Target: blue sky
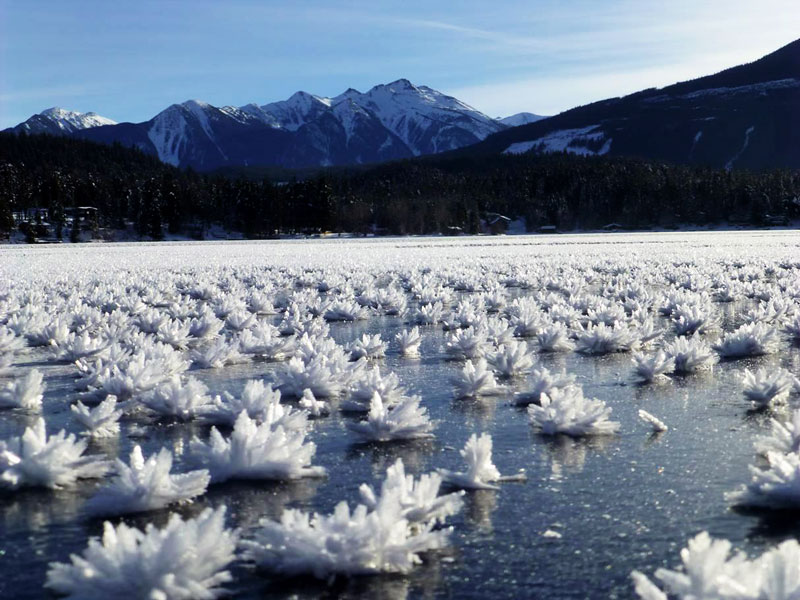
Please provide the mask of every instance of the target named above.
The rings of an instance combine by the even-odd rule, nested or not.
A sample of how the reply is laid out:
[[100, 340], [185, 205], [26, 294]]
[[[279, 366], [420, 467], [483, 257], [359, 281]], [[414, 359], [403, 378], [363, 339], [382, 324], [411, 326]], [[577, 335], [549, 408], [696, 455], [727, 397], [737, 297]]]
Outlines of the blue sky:
[[170, 104], [195, 97], [219, 106], [281, 100], [300, 89], [320, 95], [336, 95], [350, 86], [361, 90], [403, 77], [454, 95], [493, 117], [524, 111], [553, 114], [583, 103], [700, 76], [757, 58], [800, 37], [800, 0], [705, 0], [449, 1], [275, 1], [69, 0], [0, 0], [0, 128], [13, 125], [51, 106], [98, 113], [118, 121], [145, 121]]

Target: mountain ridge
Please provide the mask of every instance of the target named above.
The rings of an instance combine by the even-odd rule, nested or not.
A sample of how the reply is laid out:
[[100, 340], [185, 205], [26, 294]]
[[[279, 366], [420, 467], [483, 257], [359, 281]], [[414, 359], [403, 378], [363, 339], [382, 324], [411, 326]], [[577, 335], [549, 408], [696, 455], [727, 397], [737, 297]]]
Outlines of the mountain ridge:
[[552, 117], [498, 132], [468, 148], [455, 150], [453, 154], [478, 156], [497, 153], [560, 152], [589, 155], [604, 154], [662, 160], [678, 164], [699, 164], [715, 167], [760, 169], [774, 167], [800, 168], [800, 115], [796, 107], [800, 105], [800, 39], [754, 61], [729, 68], [713, 74], [659, 88], [650, 88], [622, 97], [610, 98], [573, 108]]
[[[217, 107], [200, 100], [189, 100], [171, 105], [143, 123], [115, 123], [109, 119], [87, 120], [84, 127], [51, 125], [43, 132], [71, 135], [105, 143], [119, 142], [158, 156], [163, 162], [176, 166], [210, 170], [226, 166], [268, 164], [291, 168], [371, 163], [412, 157], [452, 150], [472, 144], [508, 126], [497, 119], [493, 119], [457, 99], [426, 86], [416, 86], [405, 78], [377, 85], [362, 93], [351, 87], [335, 97], [323, 97], [299, 90], [287, 99], [265, 104], [250, 103], [240, 107], [228, 106]], [[10, 130], [29, 132], [44, 117], [36, 115]]]

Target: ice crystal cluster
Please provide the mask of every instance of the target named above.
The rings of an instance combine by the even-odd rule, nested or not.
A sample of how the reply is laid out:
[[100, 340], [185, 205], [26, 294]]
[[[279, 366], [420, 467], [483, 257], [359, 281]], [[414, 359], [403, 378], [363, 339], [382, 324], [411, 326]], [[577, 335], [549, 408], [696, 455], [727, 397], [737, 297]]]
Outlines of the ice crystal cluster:
[[461, 509], [461, 499], [456, 493], [438, 497], [440, 480], [436, 474], [424, 475], [417, 481], [405, 474], [402, 460], [389, 468], [379, 496], [369, 486], [362, 486], [360, 493], [364, 503], [351, 510], [346, 501], [339, 502], [331, 515], [309, 514], [296, 509], [286, 509], [279, 521], [262, 520], [252, 539], [244, 540], [245, 557], [261, 568], [287, 575], [309, 574], [322, 579], [334, 574], [355, 575], [382, 573], [407, 573], [419, 562], [421, 553], [442, 548], [448, 543], [450, 528], [435, 528], [437, 523]]
[[726, 539], [712, 539], [706, 531], [691, 539], [681, 552], [682, 570], [658, 569], [654, 575], [662, 584], [664, 592], [645, 575], [637, 571], [632, 573], [636, 594], [643, 600], [665, 600], [669, 597], [691, 600], [719, 598], [734, 598], [742, 600], [779, 599], [796, 598], [800, 592], [800, 544], [795, 540], [786, 541], [757, 557], [750, 559], [741, 552], [732, 554], [732, 544]]
[[105, 521], [102, 539], [92, 538], [82, 555], [71, 555], [71, 563], [52, 563], [47, 573], [46, 587], [69, 598], [89, 600], [104, 600], [110, 598], [130, 598], [176, 600], [212, 600], [227, 594], [221, 586], [233, 579], [226, 569], [234, 559], [238, 538], [237, 532], [225, 528], [225, 507], [216, 510], [206, 509], [197, 517], [185, 521], [173, 514], [164, 529], [158, 529], [151, 524], [142, 530], [121, 523], [115, 526]]

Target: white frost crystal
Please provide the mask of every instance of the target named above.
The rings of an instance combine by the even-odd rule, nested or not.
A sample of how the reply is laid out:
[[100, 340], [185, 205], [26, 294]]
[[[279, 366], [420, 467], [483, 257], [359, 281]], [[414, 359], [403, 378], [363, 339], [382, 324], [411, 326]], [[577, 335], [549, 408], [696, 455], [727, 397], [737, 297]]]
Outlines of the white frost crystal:
[[527, 384], [529, 388], [515, 395], [514, 402], [517, 405], [527, 405], [540, 402], [542, 394], [552, 395], [554, 390], [561, 389], [575, 385], [575, 376], [564, 372], [557, 374], [551, 373], [548, 369], [544, 368], [534, 370]]
[[639, 419], [650, 425], [654, 432], [664, 432], [668, 430], [668, 426], [662, 421], [650, 413], [642, 409], [641, 408], [638, 412]]
[[446, 518], [460, 511], [463, 505], [461, 498], [462, 491], [439, 496], [439, 491], [442, 481], [441, 476], [437, 473], [424, 474], [417, 480], [411, 475], [406, 475], [403, 461], [399, 457], [394, 464], [387, 469], [386, 477], [381, 486], [380, 495], [376, 493], [370, 485], [362, 484], [359, 489], [362, 502], [371, 510], [375, 510], [381, 502], [399, 502], [402, 509], [402, 515], [413, 528], [415, 524], [444, 523]]
[[359, 504], [353, 511], [344, 500], [338, 504], [331, 515], [308, 514], [295, 509], [286, 509], [279, 522], [263, 519], [252, 540], [243, 541], [244, 556], [261, 568], [287, 575], [310, 574], [322, 580], [336, 574], [351, 575], [364, 575], [380, 573], [407, 573], [420, 562], [419, 553], [446, 547], [451, 528], [434, 529], [435, 522], [457, 510], [457, 497], [440, 503], [430, 494], [438, 482], [430, 478], [426, 483], [409, 481], [395, 464], [395, 470], [377, 498], [371, 489], [362, 487], [361, 492], [369, 505]]
[[419, 327], [415, 327], [410, 330], [404, 330], [396, 334], [395, 338], [400, 348], [401, 355], [408, 358], [414, 358], [419, 357], [419, 348], [421, 344], [421, 338], [419, 330]]
[[56, 488], [74, 485], [78, 479], [103, 477], [110, 467], [109, 463], [101, 456], [83, 454], [87, 446], [86, 440], [77, 440], [73, 434], [67, 435], [64, 430], [48, 437], [44, 419], [40, 417], [32, 427], [27, 428], [21, 437], [15, 437], [5, 441], [0, 441], [0, 486], [15, 489], [22, 487], [41, 487]]
[[710, 346], [696, 335], [689, 337], [678, 337], [671, 343], [664, 346], [663, 350], [670, 358], [674, 359], [674, 372], [680, 374], [688, 374], [703, 370], [711, 369], [717, 361], [717, 357], [712, 351]]
[[236, 421], [230, 438], [226, 440], [214, 426], [211, 430], [208, 444], [195, 438], [191, 441], [190, 450], [195, 460], [210, 473], [212, 483], [218, 483], [232, 479], [250, 479], [287, 480], [325, 475], [324, 468], [310, 466], [316, 448], [313, 443], [305, 441], [305, 430], [286, 430], [281, 425], [275, 426], [268, 422], [260, 424], [249, 418], [246, 411], [242, 411]]
[[22, 408], [28, 410], [37, 412], [41, 411], [42, 402], [45, 386], [41, 372], [35, 369], [31, 369], [25, 376], [8, 383], [2, 388], [0, 388], [0, 408]]
[[660, 350], [654, 355], [635, 354], [633, 358], [634, 366], [634, 374], [638, 381], [645, 383], [651, 383], [658, 380], [665, 380], [667, 374], [672, 373], [675, 369], [675, 358]]
[[554, 390], [551, 397], [543, 393], [539, 405], [532, 404], [527, 408], [531, 422], [542, 434], [553, 435], [560, 433], [572, 436], [611, 434], [617, 432], [620, 423], [608, 420], [612, 409], [600, 400], [585, 398], [581, 388], [574, 386]]
[[508, 378], [522, 375], [528, 372], [532, 367], [534, 363], [534, 355], [527, 349], [527, 344], [518, 342], [500, 346], [495, 353], [491, 353], [486, 357], [491, 366], [500, 376]]
[[325, 416], [330, 414], [330, 407], [325, 401], [317, 400], [309, 388], [303, 391], [303, 395], [299, 401], [299, 406], [308, 412], [310, 416], [315, 417]]
[[437, 470], [444, 482], [454, 487], [466, 489], [500, 489], [492, 483], [504, 481], [525, 481], [524, 473], [506, 477], [502, 476], [492, 461], [492, 437], [488, 434], [484, 433], [479, 436], [472, 434], [460, 452], [466, 463], [467, 468], [465, 472], [455, 472], [444, 469]]
[[95, 515], [113, 515], [143, 512], [163, 508], [171, 504], [188, 501], [205, 493], [210, 477], [207, 470], [198, 470], [183, 474], [171, 474], [173, 458], [172, 453], [165, 448], [145, 460], [140, 447], [136, 445], [130, 455], [130, 466], [119, 459], [115, 460], [116, 476], [107, 486], [100, 489], [87, 503], [86, 508], [89, 513]]
[[753, 372], [746, 368], [743, 377], [743, 395], [758, 407], [764, 407], [785, 402], [793, 387], [794, 381], [792, 374], [783, 368], [769, 370], [763, 368]]
[[758, 322], [743, 325], [733, 332], [725, 334], [721, 341], [714, 345], [714, 349], [724, 358], [734, 358], [772, 354], [777, 352], [780, 343], [778, 329], [766, 323]]
[[85, 435], [97, 438], [103, 438], [112, 437], [118, 434], [120, 430], [119, 420], [122, 415], [122, 411], [117, 409], [117, 401], [116, 397], [109, 395], [106, 399], [96, 406], [90, 409], [79, 401], [70, 407], [74, 417], [86, 430]]
[[750, 469], [752, 476], [751, 482], [738, 490], [724, 494], [726, 499], [736, 505], [775, 508], [788, 508], [795, 509], [800, 507], [800, 456], [796, 453], [784, 453], [769, 451], [765, 454], [769, 466], [764, 469], [751, 465]]
[[206, 509], [196, 518], [184, 521], [175, 513], [162, 530], [150, 524], [143, 531], [122, 523], [115, 526], [105, 521], [102, 539], [92, 538], [81, 555], [71, 554], [71, 563], [50, 563], [45, 586], [74, 600], [105, 600], [112, 598], [159, 600], [211, 600], [227, 595], [219, 586], [232, 580], [230, 573], [224, 569], [235, 559], [238, 532], [225, 528], [224, 519], [226, 508], [222, 506], [216, 510]]
[[384, 405], [380, 395], [376, 392], [372, 398], [367, 420], [354, 423], [348, 423], [348, 428], [367, 441], [376, 441], [383, 442], [395, 440], [432, 437], [433, 424], [430, 420], [424, 407], [420, 407], [420, 396], [412, 396], [404, 398], [391, 410]]
[[451, 379], [451, 381], [455, 389], [455, 394], [456, 398], [469, 398], [479, 396], [488, 396], [501, 394], [506, 390], [498, 385], [493, 373], [488, 367], [488, 362], [482, 358], [474, 361], [467, 360], [460, 375]]
[[792, 417], [790, 421], [784, 423], [774, 418], [770, 420], [771, 427], [771, 431], [769, 435], [757, 437], [755, 447], [758, 452], [765, 455], [771, 451], [782, 453], [797, 453], [800, 449], [800, 409], [797, 409], [792, 412]]
[[[749, 559], [742, 553], [731, 554], [731, 543], [727, 540], [714, 540], [705, 531], [689, 541], [687, 548], [681, 549], [682, 570], [658, 569], [655, 574], [671, 597], [683, 600], [734, 600], [788, 600], [800, 597], [800, 544], [795, 540], [789, 540], [753, 559]], [[634, 571], [632, 575], [637, 595], [644, 600], [667, 600], [668, 596], [642, 573]]]
[[143, 404], [162, 417], [172, 417], [182, 421], [186, 421], [203, 416], [213, 411], [214, 405], [211, 398], [208, 394], [208, 388], [200, 381], [190, 376], [184, 383], [179, 376], [175, 375], [167, 381], [161, 384], [151, 392], [142, 398]]

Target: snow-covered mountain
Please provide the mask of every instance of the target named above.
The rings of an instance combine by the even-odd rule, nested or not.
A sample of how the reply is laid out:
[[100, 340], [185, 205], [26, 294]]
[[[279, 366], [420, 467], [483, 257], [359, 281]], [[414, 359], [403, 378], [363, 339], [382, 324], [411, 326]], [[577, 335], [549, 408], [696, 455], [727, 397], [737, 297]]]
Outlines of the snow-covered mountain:
[[116, 125], [116, 122], [93, 112], [83, 113], [75, 111], [70, 111], [57, 107], [53, 107], [32, 116], [24, 122], [11, 129], [17, 133], [24, 132], [30, 134], [48, 133], [58, 135], [70, 134], [77, 131], [107, 125]]
[[529, 112], [522, 112], [503, 118], [496, 119], [501, 123], [509, 127], [515, 127], [535, 122], [547, 118], [546, 116], [537, 115]]
[[[119, 142], [156, 155], [163, 161], [178, 166], [206, 170], [227, 166], [277, 165], [287, 167], [300, 167], [372, 163], [448, 151], [476, 143], [491, 134], [507, 129], [510, 124], [491, 118], [457, 99], [426, 86], [416, 86], [405, 78], [390, 83], [378, 85], [363, 93], [351, 88], [336, 97], [322, 97], [299, 91], [286, 100], [271, 103], [216, 107], [196, 99], [170, 106], [145, 123], [115, 123], [88, 113], [83, 127], [63, 125], [58, 132], [51, 128], [47, 132], [73, 135], [106, 143]], [[15, 131], [28, 124], [26, 131], [34, 132], [32, 121], [43, 113], [18, 126]], [[516, 114], [511, 121], [530, 122]], [[114, 125], [94, 129], [98, 125]]]

